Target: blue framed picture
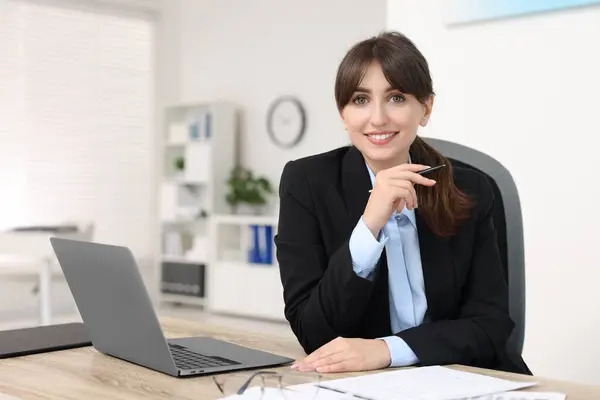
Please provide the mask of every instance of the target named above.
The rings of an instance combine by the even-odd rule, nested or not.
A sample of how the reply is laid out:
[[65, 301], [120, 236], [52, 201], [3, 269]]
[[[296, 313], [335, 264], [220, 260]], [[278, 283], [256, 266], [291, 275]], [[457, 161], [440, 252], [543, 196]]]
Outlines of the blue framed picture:
[[576, 7], [586, 6], [594, 4], [600, 4], [600, 0], [443, 0], [443, 19], [445, 24], [450, 25], [462, 24], [507, 17], [524, 15]]

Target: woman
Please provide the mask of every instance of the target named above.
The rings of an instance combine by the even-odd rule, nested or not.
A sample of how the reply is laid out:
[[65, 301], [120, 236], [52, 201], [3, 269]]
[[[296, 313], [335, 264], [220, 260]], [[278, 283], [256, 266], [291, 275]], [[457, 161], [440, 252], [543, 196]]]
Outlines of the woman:
[[[395, 366], [448, 364], [455, 363], [525, 373], [530, 373], [519, 356], [506, 354], [505, 345], [514, 325], [508, 314], [508, 291], [503, 276], [492, 218], [493, 192], [487, 179], [477, 172], [451, 167], [450, 162], [417, 136], [418, 127], [427, 125], [433, 108], [434, 94], [427, 62], [411, 41], [399, 33], [391, 32], [360, 42], [350, 49], [339, 67], [335, 84], [335, 96], [340, 115], [353, 145], [290, 162], [285, 167], [281, 176], [279, 230], [275, 239], [284, 293], [286, 319], [308, 355], [291, 367], [300, 371], [336, 372], [369, 370]], [[438, 165], [446, 166], [430, 174], [421, 175], [416, 172]]]

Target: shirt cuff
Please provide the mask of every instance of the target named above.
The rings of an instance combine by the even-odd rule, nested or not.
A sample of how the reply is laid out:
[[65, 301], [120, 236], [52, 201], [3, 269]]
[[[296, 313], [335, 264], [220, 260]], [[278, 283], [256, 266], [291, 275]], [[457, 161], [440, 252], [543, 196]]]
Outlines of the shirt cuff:
[[387, 242], [388, 238], [377, 240], [366, 225], [361, 217], [358, 222], [353, 231], [349, 241], [349, 246], [354, 272], [359, 276], [363, 278], [368, 278], [373, 271], [378, 261]]
[[397, 336], [389, 336], [387, 337], [379, 338], [384, 341], [385, 341], [389, 349], [391, 362], [390, 367], [400, 367], [413, 365], [418, 363], [419, 361], [417, 357], [412, 350], [404, 340]]

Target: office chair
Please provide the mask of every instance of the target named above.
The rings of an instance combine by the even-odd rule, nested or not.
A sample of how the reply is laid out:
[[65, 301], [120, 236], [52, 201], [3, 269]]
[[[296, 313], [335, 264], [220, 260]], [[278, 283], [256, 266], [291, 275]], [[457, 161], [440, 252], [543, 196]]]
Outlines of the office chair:
[[518, 192], [514, 181], [508, 170], [494, 158], [466, 146], [438, 139], [428, 138], [423, 138], [424, 141], [448, 158], [453, 166], [470, 168], [483, 173], [488, 177], [495, 195], [495, 205], [492, 211], [494, 223], [497, 231], [497, 240], [505, 276], [509, 290], [509, 313], [515, 324], [515, 328], [508, 341], [507, 348], [516, 354], [522, 355], [525, 327], [525, 297], [526, 293], [525, 280], [524, 241], [521, 207]]

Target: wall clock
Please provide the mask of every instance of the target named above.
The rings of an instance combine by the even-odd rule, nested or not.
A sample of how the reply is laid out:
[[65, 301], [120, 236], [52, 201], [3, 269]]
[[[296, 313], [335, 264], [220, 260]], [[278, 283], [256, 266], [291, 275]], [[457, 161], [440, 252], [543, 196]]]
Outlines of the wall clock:
[[306, 115], [304, 107], [298, 98], [290, 96], [283, 96], [276, 99], [269, 108], [267, 116], [267, 131], [272, 141], [279, 146], [285, 148], [291, 148], [298, 144], [304, 135], [306, 128]]

